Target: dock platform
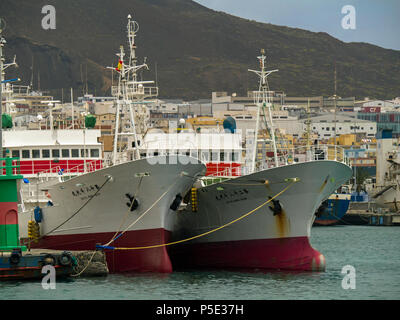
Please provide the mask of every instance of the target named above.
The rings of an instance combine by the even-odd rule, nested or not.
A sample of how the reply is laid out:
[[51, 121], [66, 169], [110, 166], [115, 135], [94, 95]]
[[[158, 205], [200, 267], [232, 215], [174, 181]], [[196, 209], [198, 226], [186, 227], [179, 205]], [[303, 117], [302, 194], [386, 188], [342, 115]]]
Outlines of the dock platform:
[[108, 268], [103, 251], [67, 251], [43, 249], [33, 249], [29, 251], [12, 250], [14, 251], [0, 251], [0, 280], [17, 280], [43, 278], [42, 269], [45, 265], [52, 265], [56, 271], [56, 277], [99, 276], [104, 276], [108, 275]]
[[400, 226], [400, 213], [396, 213], [387, 211], [381, 208], [377, 208], [374, 203], [362, 202], [364, 203], [351, 203], [347, 212], [343, 217], [339, 223], [339, 224], [344, 225], [363, 225], [386, 226]]

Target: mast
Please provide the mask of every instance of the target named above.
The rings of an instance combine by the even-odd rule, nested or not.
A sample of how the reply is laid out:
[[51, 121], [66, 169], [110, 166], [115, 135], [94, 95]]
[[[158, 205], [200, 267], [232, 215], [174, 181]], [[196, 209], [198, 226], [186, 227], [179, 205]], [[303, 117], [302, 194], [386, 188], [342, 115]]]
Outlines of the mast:
[[3, 83], [2, 85], [3, 77], [3, 56], [2, 49], [5, 42], [5, 40], [1, 35], [3, 27], [3, 21], [0, 17], [0, 158], [4, 157], [3, 156], [2, 134], [2, 89]]
[[[113, 164], [117, 164], [118, 137], [121, 135], [132, 135], [134, 139], [135, 145], [134, 149], [135, 153], [135, 159], [140, 159], [139, 144], [139, 135], [144, 136], [146, 129], [146, 125], [144, 122], [147, 109], [144, 104], [149, 102], [144, 99], [151, 97], [156, 97], [158, 94], [158, 88], [144, 86], [147, 84], [153, 84], [155, 81], [139, 81], [136, 73], [144, 68], [149, 69], [145, 58], [143, 64], [138, 65], [137, 62], [135, 37], [139, 29], [138, 23], [131, 19], [131, 15], [128, 15], [128, 22], [127, 27], [129, 50], [129, 57], [126, 64], [124, 60], [125, 56], [124, 47], [120, 45], [120, 51], [117, 55], [119, 59], [117, 68], [111, 67], [107, 69], [116, 70], [118, 75], [118, 85], [111, 88], [112, 95], [117, 96], [116, 105], [117, 105], [115, 127], [113, 153]], [[121, 113], [128, 114], [130, 119], [130, 132], [122, 132], [125, 126], [122, 124], [121, 133], [119, 129]], [[138, 126], [141, 132], [138, 132], [137, 128]], [[139, 127], [136, 122], [139, 122]], [[124, 110], [127, 112], [122, 112]]]
[[3, 38], [2, 33], [6, 26], [5, 20], [1, 18], [0, 19], [0, 158], [4, 158], [5, 157], [5, 153], [3, 149], [2, 138], [2, 113], [3, 105], [2, 101], [3, 85], [4, 83], [9, 82], [19, 81], [19, 79], [18, 78], [9, 80], [5, 80], [4, 78], [5, 70], [6, 69], [11, 66], [17, 66], [16, 59], [15, 55], [13, 61], [14, 62], [4, 64], [3, 50], [3, 46], [6, 44], [6, 40]]
[[310, 127], [311, 123], [310, 118], [310, 100], [308, 97], [307, 110], [307, 122], [306, 120], [307, 127], [306, 131], [307, 129], [306, 136], [307, 134], [306, 146], [307, 160], [311, 160], [310, 145], [310, 131], [311, 133]]
[[73, 88], [69, 89], [71, 90], [71, 111], [72, 129], [74, 129], [74, 111], [73, 96]]
[[[259, 90], [255, 92], [255, 101], [257, 108], [256, 124], [254, 145], [253, 146], [253, 156], [251, 168], [251, 172], [255, 172], [255, 165], [257, 153], [258, 138], [259, 124], [259, 117], [260, 109], [267, 107], [269, 116], [270, 124], [270, 133], [273, 147], [274, 155], [275, 167], [279, 166], [277, 154], [275, 135], [272, 118], [271, 106], [272, 96], [271, 98], [272, 93], [269, 89], [267, 78], [271, 73], [279, 71], [278, 69], [267, 71], [266, 69], [265, 62], [266, 58], [264, 49], [261, 49], [261, 56], [257, 57], [260, 63], [260, 71], [248, 69], [249, 72], [252, 72], [259, 76]], [[266, 123], [267, 127], [269, 125]]]
[[334, 128], [334, 153], [335, 153], [334, 158], [335, 162], [337, 159], [337, 144], [336, 139], [337, 133], [336, 135], [337, 119], [336, 115], [337, 113], [337, 90], [336, 71], [336, 62], [335, 60], [334, 75], [334, 97], [333, 95], [334, 101], [334, 123], [335, 121]]

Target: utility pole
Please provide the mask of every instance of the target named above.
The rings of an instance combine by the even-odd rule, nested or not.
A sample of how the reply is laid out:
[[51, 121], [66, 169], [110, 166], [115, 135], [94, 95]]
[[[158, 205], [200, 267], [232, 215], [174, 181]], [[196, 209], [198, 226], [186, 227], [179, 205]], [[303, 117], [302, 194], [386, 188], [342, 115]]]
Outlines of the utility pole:
[[73, 95], [73, 90], [71, 87], [71, 111], [72, 117], [71, 115], [72, 119], [72, 129], [74, 129], [74, 110]]

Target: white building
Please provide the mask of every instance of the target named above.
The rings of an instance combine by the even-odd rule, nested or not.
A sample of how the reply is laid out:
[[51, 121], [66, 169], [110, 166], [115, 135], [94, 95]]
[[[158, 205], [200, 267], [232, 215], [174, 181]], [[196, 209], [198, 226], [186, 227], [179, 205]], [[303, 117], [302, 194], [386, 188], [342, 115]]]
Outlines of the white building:
[[[336, 136], [344, 134], [364, 134], [368, 137], [375, 137], [377, 130], [377, 126], [376, 122], [358, 119], [346, 116], [340, 115], [336, 115], [336, 120], [334, 114], [327, 114], [329, 115], [324, 115], [310, 118], [311, 123], [310, 128], [312, 132], [318, 133], [319, 139], [328, 139], [334, 137], [335, 129], [336, 127]], [[300, 120], [303, 124], [303, 131], [305, 131], [307, 126], [306, 123], [307, 119], [302, 119]]]

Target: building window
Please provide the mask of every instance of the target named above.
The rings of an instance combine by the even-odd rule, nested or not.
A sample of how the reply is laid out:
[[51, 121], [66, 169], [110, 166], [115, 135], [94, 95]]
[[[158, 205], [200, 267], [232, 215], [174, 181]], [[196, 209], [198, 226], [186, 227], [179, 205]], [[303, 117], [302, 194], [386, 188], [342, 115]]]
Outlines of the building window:
[[69, 158], [70, 156], [70, 150], [68, 149], [62, 149], [62, 157], [65, 158]]
[[225, 156], [224, 152], [221, 152], [220, 155], [220, 161], [225, 161]]
[[59, 158], [60, 156], [60, 150], [56, 149], [52, 150], [52, 157], [55, 158]]
[[20, 156], [20, 151], [18, 150], [12, 150], [12, 157], [15, 158], [19, 158]]
[[71, 157], [76, 158], [80, 157], [79, 156], [79, 149], [71, 149]]
[[33, 150], [32, 151], [32, 158], [40, 158], [40, 150], [35, 149]]
[[42, 152], [42, 158], [50, 158], [50, 150], [48, 149], [43, 149]]

